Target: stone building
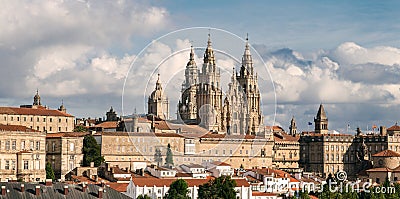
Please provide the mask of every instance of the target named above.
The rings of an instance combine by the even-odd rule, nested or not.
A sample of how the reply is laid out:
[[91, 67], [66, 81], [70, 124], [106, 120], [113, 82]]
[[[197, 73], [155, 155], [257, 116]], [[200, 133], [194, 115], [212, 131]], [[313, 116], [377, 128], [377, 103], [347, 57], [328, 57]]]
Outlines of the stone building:
[[55, 173], [56, 179], [66, 180], [66, 175], [76, 168], [81, 166], [83, 159], [83, 142], [84, 136], [88, 133], [56, 133], [52, 134], [47, 134], [46, 139], [46, 162], [50, 163]]
[[45, 138], [46, 134], [20, 125], [0, 125], [0, 181], [21, 180], [28, 182], [39, 181], [43, 182], [46, 178], [45, 169]]
[[276, 132], [274, 132], [274, 139], [273, 154], [274, 152], [273, 163], [274, 167], [278, 168], [287, 172], [292, 173], [300, 172], [301, 171], [299, 167], [300, 153], [300, 146], [299, 141], [300, 135], [295, 135], [297, 134], [292, 135], [285, 133], [282, 128], [282, 131]]
[[222, 89], [220, 81], [220, 70], [216, 64], [210, 34], [205, 52], [201, 71], [198, 69], [194, 59], [194, 53], [193, 46], [191, 49], [189, 62], [187, 63], [185, 71], [185, 79], [182, 85], [182, 95], [178, 105], [179, 118], [188, 123], [196, 123], [210, 131], [217, 132], [223, 132], [234, 135], [246, 134], [250, 134], [254, 135], [262, 132], [263, 118], [260, 107], [260, 94], [258, 84], [257, 75], [254, 71], [253, 62], [248, 41], [246, 43], [239, 74], [236, 74], [236, 69], [234, 68], [229, 88], [223, 101]]
[[161, 151], [162, 159], [161, 165], [165, 164], [166, 150], [167, 145], [170, 144], [173, 154], [174, 164], [184, 164], [189, 162], [197, 164], [201, 164], [204, 162], [221, 161], [230, 164], [235, 168], [243, 167], [247, 168], [251, 168], [255, 166], [263, 166], [272, 165], [272, 153], [273, 141], [272, 137], [257, 137], [253, 135], [239, 136], [235, 135], [213, 134], [207, 134], [197, 137], [193, 137], [186, 134], [168, 133], [142, 133], [114, 132], [95, 133], [96, 140], [101, 140], [101, 148], [105, 161], [114, 165], [119, 164], [121, 168], [130, 168], [133, 161], [146, 161], [157, 165], [155, 155], [157, 149]]
[[397, 124], [387, 129], [381, 125], [379, 132], [362, 133], [358, 127], [356, 135], [335, 133], [328, 131], [328, 120], [323, 105], [321, 105], [315, 118], [315, 132], [304, 132], [300, 137], [300, 167], [303, 167], [305, 171], [318, 173], [323, 176], [327, 176], [329, 173], [334, 174], [339, 171], [346, 171], [349, 177], [356, 177], [356, 175], [370, 169], [374, 166], [379, 165], [379, 161], [373, 160], [372, 154], [378, 154], [381, 152], [389, 149], [395, 152], [400, 152], [400, 128]]
[[41, 105], [40, 97], [38, 91], [34, 97], [33, 105], [22, 105], [18, 108], [19, 107], [0, 107], [0, 124], [7, 125], [19, 125], [39, 131], [50, 133], [65, 132], [72, 132], [74, 128], [74, 116], [66, 113], [66, 109], [63, 104], [60, 106], [59, 110], [50, 109], [47, 107]]

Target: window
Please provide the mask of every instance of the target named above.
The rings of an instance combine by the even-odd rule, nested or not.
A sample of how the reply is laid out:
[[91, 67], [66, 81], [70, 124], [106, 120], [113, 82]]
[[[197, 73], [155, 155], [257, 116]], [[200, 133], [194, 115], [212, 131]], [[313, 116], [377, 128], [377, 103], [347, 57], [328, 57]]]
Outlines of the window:
[[12, 170], [15, 170], [16, 163], [15, 165], [16, 162], [13, 160], [11, 163]]
[[69, 145], [70, 149], [71, 152], [75, 150], [75, 148], [74, 143], [70, 143], [70, 147]]
[[326, 151], [329, 151], [329, 146], [326, 146]]
[[334, 151], [334, 146], [332, 144], [331, 149], [331, 151]]
[[29, 166], [28, 161], [26, 160], [24, 160], [24, 169], [27, 170], [28, 170]]
[[16, 140], [12, 140], [12, 150], [16, 150]]
[[13, 121], [13, 117], [11, 117], [11, 121]]
[[21, 142], [21, 150], [25, 150], [25, 141], [23, 139]]
[[39, 122], [39, 117], [37, 117], [37, 122]]
[[52, 122], [52, 118], [49, 118], [49, 121]]
[[341, 146], [341, 150], [344, 151], [344, 146]]
[[44, 122], [46, 122], [46, 118], [44, 116], [43, 121]]
[[21, 118], [17, 117], [17, 121], [19, 121], [19, 119]]
[[33, 150], [34, 148], [34, 141], [30, 141], [30, 150]]
[[32, 118], [31, 116], [30, 121], [33, 122], [33, 117]]
[[36, 150], [40, 150], [40, 141], [36, 141]]
[[43, 131], [46, 131], [46, 127], [43, 127]]
[[5, 170], [9, 170], [10, 169], [10, 165], [9, 160], [6, 160], [5, 163]]
[[61, 118], [59, 118], [58, 122], [61, 123]]
[[26, 117], [24, 117], [24, 121], [26, 121]]
[[58, 127], [58, 131], [60, 132], [61, 131], [61, 127]]
[[55, 151], [55, 145], [56, 145], [54, 141], [52, 144], [52, 151]]
[[329, 154], [326, 154], [326, 161], [329, 161]]
[[5, 150], [10, 150], [10, 141], [6, 141], [5, 146]]

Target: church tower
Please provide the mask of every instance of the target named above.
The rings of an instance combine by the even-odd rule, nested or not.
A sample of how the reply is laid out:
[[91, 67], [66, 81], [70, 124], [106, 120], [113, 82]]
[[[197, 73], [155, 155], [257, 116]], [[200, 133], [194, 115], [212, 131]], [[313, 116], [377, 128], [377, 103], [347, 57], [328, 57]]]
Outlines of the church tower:
[[254, 74], [253, 63], [252, 57], [250, 51], [250, 47], [248, 41], [248, 36], [246, 40], [245, 50], [242, 59], [242, 63], [239, 75], [236, 77], [239, 83], [245, 94], [247, 103], [248, 111], [248, 129], [246, 134], [256, 134], [262, 130], [261, 126], [263, 125], [263, 117], [261, 113], [260, 106], [260, 94], [258, 86], [257, 74]]
[[40, 96], [38, 92], [38, 88], [36, 94], [34, 97], [33, 107], [34, 106], [41, 106], [41, 100]]
[[157, 117], [164, 120], [168, 120], [169, 118], [169, 103], [168, 98], [164, 96], [160, 79], [160, 75], [158, 73], [158, 78], [157, 80], [155, 89], [151, 94], [148, 99], [148, 114], [153, 114]]
[[289, 130], [289, 135], [295, 136], [297, 133], [297, 129], [296, 122], [294, 116], [293, 116], [290, 123]]
[[191, 120], [196, 120], [197, 118], [196, 90], [199, 81], [198, 76], [199, 71], [195, 62], [195, 56], [193, 46], [191, 46], [190, 58], [189, 61], [186, 66], [185, 73], [185, 79], [182, 85], [182, 89], [181, 93], [182, 95], [178, 105], [179, 116], [180, 116], [182, 120], [186, 121]]
[[197, 88], [197, 94], [196, 98], [197, 102], [197, 122], [201, 126], [211, 131], [221, 131], [222, 96], [222, 92], [220, 82], [220, 71], [217, 67], [215, 61], [214, 53], [212, 47], [211, 39], [209, 33], [208, 38], [207, 47], [204, 54], [202, 70], [199, 76], [199, 84]]
[[327, 134], [328, 132], [328, 119], [325, 112], [324, 107], [321, 103], [317, 114], [315, 118], [314, 117], [315, 129], [315, 133]]
[[62, 102], [61, 106], [57, 109], [60, 111], [66, 113], [66, 108], [63, 103], [63, 99]]

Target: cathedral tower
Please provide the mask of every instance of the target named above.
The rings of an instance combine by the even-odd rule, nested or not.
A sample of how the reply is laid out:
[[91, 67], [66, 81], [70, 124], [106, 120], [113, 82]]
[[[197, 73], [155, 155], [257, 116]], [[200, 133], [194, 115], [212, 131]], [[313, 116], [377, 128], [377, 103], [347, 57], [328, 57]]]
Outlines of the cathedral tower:
[[315, 133], [327, 134], [328, 132], [328, 119], [325, 112], [324, 107], [321, 103], [317, 114], [315, 118], [314, 117], [315, 129]]
[[181, 102], [180, 100], [178, 106], [179, 116], [180, 116], [182, 120], [186, 121], [191, 120], [196, 120], [197, 118], [196, 90], [199, 81], [198, 79], [198, 75], [199, 71], [195, 62], [195, 56], [193, 47], [192, 45], [191, 49], [189, 62], [187, 63], [185, 71], [185, 79], [182, 85], [182, 89], [181, 94], [182, 92]]
[[199, 75], [199, 84], [197, 88], [197, 94], [196, 98], [197, 104], [197, 121], [200, 125], [209, 130], [214, 131], [221, 131], [221, 122], [222, 100], [222, 94], [220, 82], [220, 71], [217, 67], [215, 61], [214, 52], [212, 48], [211, 38], [209, 33], [208, 38], [207, 47], [204, 54], [202, 70]]
[[239, 75], [236, 77], [246, 97], [248, 112], [248, 127], [247, 134], [256, 134], [261, 131], [261, 127], [263, 124], [263, 116], [261, 115], [260, 104], [260, 94], [258, 86], [257, 74], [254, 74], [253, 63], [252, 57], [250, 51], [250, 47], [248, 42], [248, 38], [246, 38], [246, 42], [245, 49], [244, 53], [242, 57], [242, 63]]
[[157, 80], [155, 89], [151, 94], [148, 99], [148, 114], [153, 114], [157, 117], [161, 119], [168, 120], [169, 118], [169, 103], [168, 98], [164, 96], [160, 79], [160, 75], [158, 73], [158, 78]]

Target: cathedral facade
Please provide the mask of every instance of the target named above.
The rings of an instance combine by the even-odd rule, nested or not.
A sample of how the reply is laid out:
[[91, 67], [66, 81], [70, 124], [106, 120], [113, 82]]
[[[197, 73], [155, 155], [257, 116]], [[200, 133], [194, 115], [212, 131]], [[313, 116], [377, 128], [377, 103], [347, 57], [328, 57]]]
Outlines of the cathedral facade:
[[206, 49], [204, 53], [201, 71], [197, 66], [194, 58], [195, 56], [193, 48], [191, 48], [190, 57], [185, 69], [185, 79], [182, 85], [181, 95], [181, 99], [178, 104], [178, 118], [187, 123], [195, 123], [210, 131], [217, 132], [223, 132], [234, 135], [257, 134], [262, 131], [263, 121], [263, 117], [260, 108], [260, 94], [258, 84], [257, 75], [254, 71], [252, 56], [250, 52], [250, 48], [247, 38], [239, 74], [233, 66], [233, 73], [225, 97], [223, 94], [220, 79], [220, 70], [216, 64], [214, 52], [212, 48], [212, 43], [209, 35]]

